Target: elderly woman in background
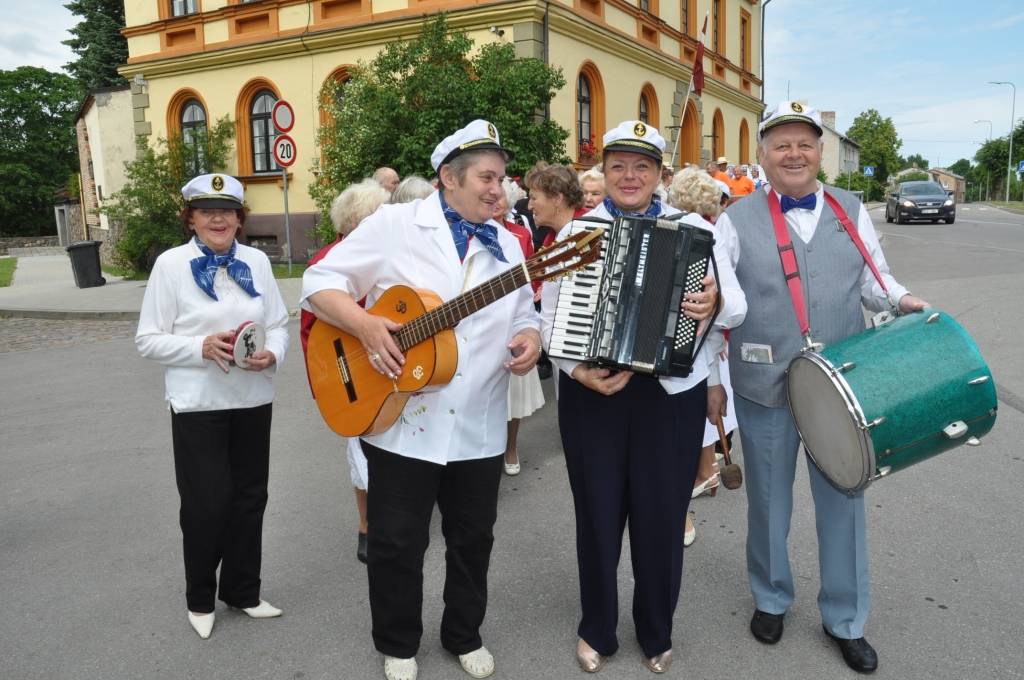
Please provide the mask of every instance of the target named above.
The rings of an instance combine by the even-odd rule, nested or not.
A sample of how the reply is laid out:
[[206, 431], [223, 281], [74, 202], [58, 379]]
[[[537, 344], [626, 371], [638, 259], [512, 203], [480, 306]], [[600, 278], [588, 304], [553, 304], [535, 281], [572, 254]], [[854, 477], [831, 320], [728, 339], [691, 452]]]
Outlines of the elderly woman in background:
[[434, 190], [434, 186], [421, 176], [415, 175], [410, 175], [401, 181], [392, 194], [388, 202], [393, 204], [410, 202], [417, 199], [423, 199], [430, 195]]
[[[160, 254], [155, 263], [142, 302], [135, 346], [143, 357], [165, 365], [165, 398], [171, 412], [172, 439], [183, 539], [188, 621], [200, 637], [206, 640], [212, 632], [216, 597], [253, 618], [280, 617], [281, 610], [260, 599], [263, 519], [267, 501], [274, 373], [286, 354], [288, 314], [265, 253], [236, 242], [246, 217], [241, 183], [233, 177], [218, 174], [197, 176], [182, 188], [185, 205], [181, 217], [189, 242]], [[249, 321], [265, 328], [265, 346], [234, 365], [235, 329]]]
[[[510, 374], [508, 394], [508, 408], [507, 439], [504, 457], [504, 472], [510, 476], [518, 475], [521, 470], [517, 447], [517, 439], [521, 420], [542, 407], [545, 403], [539, 375], [538, 369], [535, 365], [529, 372], [521, 376]], [[524, 255], [524, 259], [528, 259], [533, 255], [534, 249], [531, 231], [529, 227], [519, 222], [510, 220], [510, 207], [525, 196], [525, 191], [516, 183], [507, 177], [502, 180], [503, 194], [495, 205], [493, 217], [517, 238]], [[540, 282], [532, 282], [535, 302], [539, 300]]]
[[[308, 262], [310, 266], [321, 260], [368, 216], [373, 213], [391, 197], [388, 192], [376, 179], [365, 179], [360, 182], [349, 186], [336, 197], [331, 205], [330, 216], [337, 236], [335, 240], [316, 253]], [[351, 480], [354, 490], [359, 520], [356, 558], [365, 564], [367, 560], [367, 497], [368, 479], [367, 462], [357, 438], [347, 439], [347, 454]], [[300, 337], [304, 355], [307, 349], [309, 335], [316, 318], [312, 312], [302, 309], [300, 319]], [[397, 193], [411, 177], [407, 179], [395, 189]]]
[[[736, 419], [726, 406], [732, 397], [732, 391], [724, 335], [715, 332], [710, 338], [715, 342], [714, 352], [716, 359], [709, 368], [708, 395], [708, 418], [692, 496], [696, 498], [702, 495], [714, 496], [720, 483], [716, 462], [715, 445], [719, 438], [716, 421], [722, 418], [725, 431], [730, 434], [736, 427]], [[698, 214], [713, 225], [720, 214], [727, 199], [723, 201], [723, 187], [728, 190], [727, 186], [696, 167], [688, 167], [675, 175], [669, 190], [669, 202], [674, 208]], [[690, 546], [696, 538], [692, 517], [687, 515], [684, 544]]]
[[605, 189], [605, 179], [599, 165], [595, 165], [579, 175], [579, 182], [583, 195], [583, 208], [590, 210], [594, 208], [603, 201], [606, 194]]

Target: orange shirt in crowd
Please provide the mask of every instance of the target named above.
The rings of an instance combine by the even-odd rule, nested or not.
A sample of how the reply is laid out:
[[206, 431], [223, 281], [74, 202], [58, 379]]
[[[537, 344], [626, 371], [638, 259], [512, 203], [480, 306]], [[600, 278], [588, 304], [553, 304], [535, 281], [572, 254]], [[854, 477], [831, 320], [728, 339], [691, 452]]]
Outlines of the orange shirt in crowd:
[[718, 170], [712, 175], [712, 178], [723, 182], [730, 186], [731, 191], [731, 179], [724, 171]]
[[741, 197], [753, 193], [755, 190], [755, 185], [751, 178], [741, 174], [736, 178], [729, 182], [731, 193], [733, 198]]

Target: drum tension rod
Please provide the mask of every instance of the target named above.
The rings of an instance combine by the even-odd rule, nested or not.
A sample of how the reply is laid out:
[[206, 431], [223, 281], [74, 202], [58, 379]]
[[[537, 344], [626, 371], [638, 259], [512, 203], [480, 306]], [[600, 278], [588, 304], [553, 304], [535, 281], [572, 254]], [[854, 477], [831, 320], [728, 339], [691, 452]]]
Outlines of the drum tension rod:
[[869, 428], [875, 427], [882, 424], [886, 421], [886, 417], [882, 416], [874, 419], [866, 424], [866, 427]]
[[926, 323], [932, 323], [936, 321], [941, 317], [940, 313], [936, 312], [932, 314], [927, 318]]
[[841, 372], [847, 372], [856, 368], [857, 364], [854, 362], [846, 362], [841, 365], [837, 368]]
[[989, 380], [989, 376], [981, 376], [973, 379], [968, 382], [969, 385], [977, 385], [985, 383]]

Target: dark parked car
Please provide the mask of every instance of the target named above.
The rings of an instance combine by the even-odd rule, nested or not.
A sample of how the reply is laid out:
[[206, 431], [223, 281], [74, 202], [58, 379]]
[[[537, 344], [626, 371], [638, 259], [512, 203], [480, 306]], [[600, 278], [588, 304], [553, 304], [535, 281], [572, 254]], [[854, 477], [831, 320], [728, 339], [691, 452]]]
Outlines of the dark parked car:
[[895, 192], [888, 194], [885, 211], [886, 221], [900, 224], [913, 220], [930, 220], [935, 223], [942, 219], [949, 224], [954, 223], [956, 210], [955, 201], [941, 185], [933, 181], [909, 181], [898, 184]]

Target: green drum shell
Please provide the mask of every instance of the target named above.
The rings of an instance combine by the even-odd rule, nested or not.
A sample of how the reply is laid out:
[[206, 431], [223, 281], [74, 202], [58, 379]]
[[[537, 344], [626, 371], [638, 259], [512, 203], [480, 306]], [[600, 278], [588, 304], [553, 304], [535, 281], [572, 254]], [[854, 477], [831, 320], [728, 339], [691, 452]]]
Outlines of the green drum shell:
[[[931, 309], [899, 317], [878, 327], [869, 329], [817, 352], [808, 352], [796, 358], [790, 368], [798, 361], [812, 361], [818, 368], [831, 367], [832, 379], [841, 390], [845, 386], [852, 407], [850, 415], [869, 444], [868, 457], [874, 456], [874, 469], [855, 487], [835, 486], [851, 493], [867, 486], [875, 478], [904, 468], [964, 444], [972, 437], [981, 437], [993, 428], [997, 410], [997, 394], [991, 372], [972, 339], [958, 322], [946, 313]], [[827, 442], [808, 443], [805, 437], [804, 443], [813, 458], [828, 479], [828, 471], [814, 449], [827, 447]], [[942, 430], [958, 420], [967, 424], [967, 432], [954, 438], [947, 437]], [[799, 414], [794, 410], [794, 417], [803, 437]], [[791, 377], [787, 386], [791, 393], [795, 388]]]

